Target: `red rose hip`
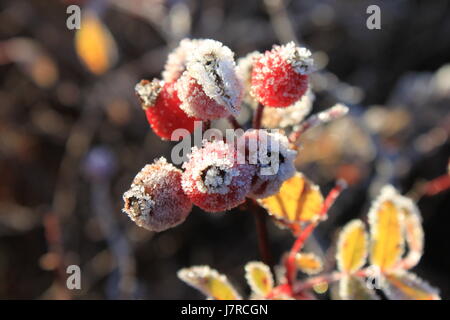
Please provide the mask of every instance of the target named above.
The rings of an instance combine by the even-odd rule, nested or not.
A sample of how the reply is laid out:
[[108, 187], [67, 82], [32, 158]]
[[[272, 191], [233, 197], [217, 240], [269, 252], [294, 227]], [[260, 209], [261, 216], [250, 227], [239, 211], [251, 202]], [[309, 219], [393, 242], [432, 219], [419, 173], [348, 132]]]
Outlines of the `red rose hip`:
[[192, 148], [192, 152], [188, 161], [182, 166], [185, 170], [182, 177], [182, 187], [184, 191], [193, 203], [204, 210], [210, 212], [217, 212], [231, 209], [244, 202], [245, 198], [251, 187], [251, 180], [255, 171], [255, 167], [247, 164], [238, 164], [236, 160], [236, 151], [227, 144], [222, 141], [216, 141], [212, 142], [205, 142], [202, 148]]
[[291, 105], [300, 99], [304, 94], [308, 88], [308, 74], [312, 72], [313, 62], [310, 51], [305, 48], [296, 47], [294, 43], [291, 42], [282, 46], [274, 46], [271, 51], [266, 51], [262, 56], [255, 60], [252, 71], [251, 88], [251, 93], [256, 100], [265, 106], [272, 107], [286, 107]]
[[125, 204], [123, 210], [138, 226], [143, 227], [151, 231], [162, 231], [173, 227], [183, 222], [189, 214], [192, 208], [192, 203], [184, 193], [181, 186], [181, 178], [182, 172], [164, 159], [160, 158], [152, 164], [146, 165], [136, 176], [133, 181], [130, 189], [124, 193], [123, 197]]
[[179, 98], [173, 82], [169, 82], [169, 83], [155, 79], [153, 81], [143, 80], [136, 85], [135, 90], [140, 100], [148, 121], [153, 130], [158, 136], [164, 140], [171, 140], [172, 133], [177, 129], [185, 129], [191, 133], [194, 131], [194, 124], [197, 119], [187, 115], [180, 108], [181, 102]]

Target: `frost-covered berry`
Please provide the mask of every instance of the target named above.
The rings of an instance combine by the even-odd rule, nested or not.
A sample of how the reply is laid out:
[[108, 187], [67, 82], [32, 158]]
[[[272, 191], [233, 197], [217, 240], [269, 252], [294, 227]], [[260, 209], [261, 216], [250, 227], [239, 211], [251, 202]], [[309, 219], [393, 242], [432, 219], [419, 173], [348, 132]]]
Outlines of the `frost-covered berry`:
[[256, 100], [250, 95], [251, 88], [251, 84], [254, 61], [263, 55], [257, 51], [254, 51], [237, 60], [237, 74], [243, 86], [243, 100], [252, 107], [257, 105]]
[[[245, 140], [245, 156], [246, 162], [256, 166], [256, 173], [252, 180], [251, 192], [246, 196], [253, 198], [264, 198], [277, 193], [284, 181], [292, 177], [296, 171], [294, 164], [297, 152], [289, 148], [289, 142], [286, 136], [279, 133], [270, 133], [265, 130], [250, 130], [245, 133], [243, 137]], [[242, 152], [239, 148], [240, 157], [243, 157]]]
[[308, 87], [308, 74], [312, 72], [313, 66], [313, 60], [311, 56], [311, 52], [305, 48], [296, 47], [294, 43], [291, 42], [282, 46], [274, 46], [271, 51], [267, 51], [258, 59], [254, 63], [252, 75], [252, 84], [251, 93], [256, 100], [265, 106], [272, 107], [287, 107], [300, 99], [306, 91]]
[[174, 49], [169, 55], [162, 74], [163, 80], [166, 82], [173, 82], [179, 79], [183, 73], [186, 69], [187, 58], [189, 53], [195, 50], [195, 49], [203, 39], [187, 39], [187, 38], [180, 41], [179, 46]]
[[239, 115], [242, 93], [242, 86], [236, 74], [235, 65], [233, 58], [234, 54], [229, 48], [216, 41], [207, 39], [197, 42], [195, 48], [188, 53], [186, 68], [182, 75], [177, 82], [177, 90], [182, 103], [180, 107], [185, 111], [187, 115], [199, 118], [203, 120], [212, 120], [233, 115]]
[[165, 158], [161, 157], [152, 164], [146, 165], [136, 176], [133, 181], [130, 189], [124, 193], [123, 197], [125, 204], [123, 210], [138, 226], [143, 227], [149, 230], [159, 232], [176, 226], [184, 221], [192, 209], [192, 203], [184, 193], [181, 186], [181, 178], [182, 172], [171, 164], [167, 162]]
[[154, 132], [160, 137], [165, 140], [170, 140], [174, 130], [181, 128], [185, 129], [192, 133], [194, 129], [194, 124], [197, 119], [186, 115], [180, 108], [181, 101], [179, 99], [173, 82], [166, 82], [155, 79], [153, 81], [143, 80], [136, 85], [135, 91], [141, 102], [142, 107], [146, 114], [147, 119]]
[[182, 188], [194, 204], [206, 211], [211, 212], [216, 212], [228, 210], [244, 202], [245, 198], [251, 187], [251, 181], [255, 171], [255, 167], [244, 163], [239, 165], [236, 160], [236, 150], [222, 141], [205, 142], [202, 148], [193, 147], [188, 161], [182, 166], [185, 170], [182, 177]]

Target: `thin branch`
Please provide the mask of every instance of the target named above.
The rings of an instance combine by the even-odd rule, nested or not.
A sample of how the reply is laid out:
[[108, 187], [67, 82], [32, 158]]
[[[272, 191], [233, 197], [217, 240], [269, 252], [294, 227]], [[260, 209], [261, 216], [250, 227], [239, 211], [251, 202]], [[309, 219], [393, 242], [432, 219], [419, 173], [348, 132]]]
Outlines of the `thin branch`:
[[240, 129], [242, 129], [242, 127], [239, 123], [234, 116], [230, 115], [227, 119], [231, 125], [235, 130]]
[[269, 243], [267, 228], [266, 219], [266, 213], [264, 209], [260, 206], [252, 199], [247, 199], [248, 206], [250, 210], [255, 216], [256, 229], [258, 238], [258, 243], [261, 259], [265, 264], [269, 266], [273, 272], [273, 261]]
[[320, 222], [324, 220], [329, 210], [339, 195], [346, 186], [346, 182], [342, 180], [338, 180], [335, 186], [328, 194], [323, 204], [318, 218], [303, 229], [294, 243], [290, 251], [285, 263], [287, 280], [288, 284], [292, 285], [296, 277], [297, 269], [295, 263], [295, 259], [297, 254], [303, 247], [306, 241]]
[[264, 109], [264, 104], [263, 106], [260, 102], [257, 107], [256, 111], [254, 114], [253, 120], [253, 124], [252, 125], [254, 129], [260, 129], [261, 127], [262, 118]]

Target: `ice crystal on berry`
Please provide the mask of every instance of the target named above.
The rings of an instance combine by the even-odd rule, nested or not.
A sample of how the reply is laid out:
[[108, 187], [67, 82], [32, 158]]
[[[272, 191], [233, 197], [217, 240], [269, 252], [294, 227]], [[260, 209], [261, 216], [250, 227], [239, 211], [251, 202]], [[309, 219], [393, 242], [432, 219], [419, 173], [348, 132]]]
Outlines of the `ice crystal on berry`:
[[247, 194], [250, 189], [252, 177], [256, 169], [252, 166], [247, 164], [237, 164], [236, 151], [227, 144], [222, 141], [209, 142], [205, 141], [202, 148], [193, 147], [188, 161], [182, 166], [185, 170], [182, 179], [182, 186], [185, 193], [189, 196], [193, 203], [207, 211], [213, 212], [222, 211], [235, 207], [244, 201]]
[[142, 108], [145, 110], [150, 107], [154, 106], [155, 103], [162, 88], [162, 83], [159, 79], [155, 79], [151, 81], [145, 80], [140, 81], [135, 87], [135, 91], [141, 102]]
[[180, 108], [181, 102], [179, 98], [173, 82], [167, 83], [156, 79], [151, 82], [144, 80], [137, 84], [135, 89], [137, 94], [141, 101], [142, 106], [145, 111], [147, 119], [154, 132], [160, 137], [165, 140], [171, 140], [173, 131], [182, 128], [190, 132], [193, 132], [196, 119], [185, 114]]
[[251, 93], [256, 100], [266, 106], [273, 107], [286, 107], [293, 104], [301, 98], [308, 88], [308, 75], [312, 70], [312, 60], [308, 49], [295, 47], [293, 43], [282, 46], [274, 46], [272, 50], [267, 52], [255, 61], [252, 74], [252, 84]]
[[213, 40], [204, 40], [199, 42], [197, 47], [189, 54], [187, 59], [186, 70], [178, 81], [179, 92], [183, 102], [181, 108], [188, 114], [204, 119], [215, 119], [229, 115], [236, 115], [239, 113], [242, 93], [242, 86], [236, 74], [235, 65], [233, 58], [234, 55], [232, 51], [221, 43]]
[[[265, 130], [250, 130], [243, 135], [246, 145], [245, 149], [247, 161], [252, 164], [255, 164], [257, 168], [256, 173], [252, 180], [252, 186], [248, 197], [257, 198], [264, 198], [274, 194], [278, 191], [284, 181], [288, 179], [294, 175], [296, 171], [294, 162], [297, 152], [289, 148], [289, 143], [287, 137], [277, 132], [270, 133]], [[241, 153], [238, 157], [243, 155]]]
[[183, 73], [186, 69], [187, 58], [189, 53], [195, 50], [196, 46], [204, 39], [187, 39], [187, 38], [180, 41], [179, 46], [172, 51], [169, 55], [162, 74], [163, 80], [167, 82], [173, 82], [179, 79]]
[[311, 73], [314, 69], [314, 62], [310, 50], [303, 47], [297, 47], [294, 42], [290, 42], [283, 46], [274, 46], [275, 51], [279, 51], [281, 57], [287, 61], [293, 68], [297, 73], [304, 75]]
[[183, 193], [181, 186], [181, 171], [161, 157], [152, 164], [147, 165], [138, 173], [134, 179], [130, 189], [124, 193], [123, 197], [125, 204], [123, 210], [137, 225], [152, 231], [162, 231], [175, 226], [183, 222], [191, 211], [192, 204], [188, 197]]
[[247, 103], [253, 106], [256, 102], [250, 94], [251, 86], [251, 82], [253, 67], [255, 60], [262, 55], [258, 51], [254, 51], [237, 60], [237, 74], [243, 86], [244, 95], [243, 100]]

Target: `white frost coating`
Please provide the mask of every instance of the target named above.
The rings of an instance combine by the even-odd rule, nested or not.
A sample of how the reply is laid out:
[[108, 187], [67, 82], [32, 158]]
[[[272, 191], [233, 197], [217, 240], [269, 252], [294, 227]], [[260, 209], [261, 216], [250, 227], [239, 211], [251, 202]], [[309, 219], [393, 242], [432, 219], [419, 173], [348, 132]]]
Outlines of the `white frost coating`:
[[233, 293], [237, 300], [242, 298], [235, 290], [231, 285], [225, 275], [219, 273], [215, 270], [206, 265], [201, 265], [199, 266], [193, 266], [189, 268], [184, 268], [178, 271], [177, 274], [178, 278], [193, 287], [197, 289], [207, 296], [212, 298], [210, 289], [208, 286], [209, 281], [207, 280], [210, 278], [215, 279], [227, 285]]
[[163, 71], [162, 76], [164, 81], [169, 82], [176, 81], [182, 74], [186, 69], [187, 57], [190, 51], [196, 50], [196, 48], [203, 39], [191, 39], [185, 38], [180, 41], [179, 46], [172, 51], [169, 55]]
[[380, 300], [380, 299], [373, 290], [369, 289], [366, 284], [364, 280], [353, 275], [345, 275], [339, 282], [339, 295], [342, 300]]
[[419, 210], [417, 206], [413, 201], [413, 200], [405, 196], [399, 194], [398, 197], [397, 202], [400, 208], [403, 209], [404, 213], [405, 230], [407, 230], [406, 235], [406, 239], [408, 246], [408, 252], [406, 256], [403, 260], [403, 265], [409, 269], [417, 265], [421, 258], [423, 253], [424, 245], [424, 233], [422, 225], [422, 218]]
[[354, 272], [360, 269], [366, 262], [368, 253], [368, 249], [367, 247], [369, 242], [368, 235], [366, 231], [364, 223], [358, 219], [354, 219], [346, 224], [340, 233], [337, 244], [336, 256], [335, 256], [338, 266], [338, 270], [343, 271], [348, 271], [350, 270], [345, 270], [344, 261], [342, 261], [341, 256], [344, 249], [345, 251], [345, 242], [347, 239], [347, 234], [355, 229], [359, 228], [363, 230], [364, 240], [364, 256], [361, 258], [360, 263], [352, 268], [351, 272]]
[[181, 223], [185, 220], [192, 208], [192, 204], [188, 198], [182, 193], [181, 184], [181, 171], [161, 157], [152, 164], [145, 165], [135, 177], [129, 190], [124, 193], [123, 198], [125, 204], [123, 211], [139, 226], [152, 231], [162, 231], [175, 226]]
[[318, 114], [318, 119], [323, 123], [325, 123], [341, 117], [347, 114], [349, 110], [349, 109], [346, 105], [339, 103], [337, 103], [332, 107]]
[[342, 117], [348, 113], [349, 109], [345, 104], [337, 103], [332, 107], [309, 117], [308, 119], [297, 126], [294, 127], [294, 131], [307, 129], [315, 127], [319, 125], [324, 124]]
[[145, 80], [141, 80], [135, 87], [135, 92], [139, 98], [141, 102], [142, 107], [144, 110], [154, 105], [161, 90], [165, 83], [157, 79], [155, 79], [151, 81]]
[[274, 283], [274, 279], [269, 267], [265, 264], [261, 262], [257, 261], [250, 261], [245, 266], [245, 277], [251, 289], [255, 299], [258, 298], [264, 298], [267, 294], [266, 292], [262, 292], [252, 276], [253, 270], [257, 269], [261, 270], [265, 275], [265, 278], [267, 282], [266, 284], [269, 290], [273, 289]]
[[[401, 210], [402, 207], [401, 196], [395, 188], [391, 185], [385, 185], [381, 190], [379, 195], [377, 199], [373, 202], [368, 213], [368, 220], [370, 227], [370, 231], [371, 235], [379, 234], [377, 219], [378, 219], [378, 213], [381, 207], [384, 202], [388, 201], [392, 202], [398, 211], [399, 222], [401, 227], [404, 228], [404, 215]], [[398, 255], [398, 259], [399, 261], [404, 252], [405, 246], [402, 240], [401, 247], [401, 254]]]
[[131, 220], [135, 222], [137, 225], [142, 227], [147, 224], [147, 222], [150, 218], [150, 213], [155, 206], [155, 202], [146, 192], [144, 186], [140, 185], [135, 185], [133, 184], [130, 189], [123, 194], [123, 199], [126, 204], [131, 199], [135, 199], [133, 203], [127, 208], [123, 209], [123, 212], [127, 213]]
[[[205, 140], [203, 144], [207, 152], [201, 152], [200, 153], [198, 147], [193, 147], [188, 161], [182, 167], [186, 169], [189, 165], [189, 161], [195, 164], [191, 169], [191, 177], [196, 183], [196, 187], [201, 193], [216, 194], [225, 194], [229, 192], [233, 178], [239, 176], [240, 172], [235, 166], [233, 155], [228, 145], [221, 141], [214, 143], [214, 149], [212, 149], [212, 145]], [[182, 184], [184, 190], [191, 188], [189, 181], [183, 181]], [[211, 149], [211, 153], [207, 151]]]
[[254, 51], [237, 60], [237, 66], [236, 71], [239, 78], [243, 86], [244, 95], [243, 99], [254, 108], [257, 104], [254, 98], [250, 95], [251, 89], [251, 80], [253, 68], [253, 65], [256, 59], [263, 55], [257, 51]]
[[433, 287], [427, 282], [420, 278], [416, 275], [412, 273], [403, 270], [399, 270], [386, 276], [382, 278], [382, 290], [390, 300], [415, 300], [416, 298], [407, 294], [409, 293], [389, 280], [389, 278], [394, 278], [399, 281], [404, 285], [408, 287], [423, 291], [429, 293], [433, 300], [440, 300], [439, 290]]
[[284, 128], [300, 124], [311, 111], [315, 99], [315, 95], [309, 87], [307, 92], [303, 95], [301, 99], [290, 106], [283, 108], [266, 108], [266, 109], [263, 115], [262, 123], [263, 127], [270, 128]]
[[252, 189], [248, 197], [259, 198], [264, 198], [274, 194], [278, 191], [284, 181], [292, 177], [296, 171], [294, 162], [298, 152], [289, 147], [289, 142], [286, 136], [277, 132], [270, 133], [265, 130], [250, 130], [243, 136], [249, 140], [248, 145], [252, 145], [251, 140], [257, 140], [257, 150], [250, 148], [247, 150], [249, 154], [248, 158], [251, 164], [255, 164], [255, 158], [257, 158], [257, 164], [258, 168], [256, 172], [256, 179], [253, 180]]
[[285, 45], [281, 46], [274, 46], [274, 49], [278, 51], [283, 58], [292, 66], [297, 73], [304, 75], [311, 74], [314, 70], [314, 62], [310, 50], [303, 47], [296, 46], [294, 42], [290, 42]]
[[225, 106], [231, 114], [238, 115], [242, 96], [242, 86], [236, 74], [234, 58], [234, 53], [227, 47], [217, 41], [208, 39], [199, 42], [195, 49], [190, 51], [188, 56], [186, 68], [189, 75], [197, 81], [202, 86], [203, 90], [207, 96], [214, 100], [219, 104]]

